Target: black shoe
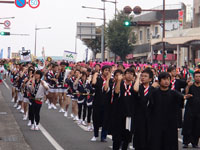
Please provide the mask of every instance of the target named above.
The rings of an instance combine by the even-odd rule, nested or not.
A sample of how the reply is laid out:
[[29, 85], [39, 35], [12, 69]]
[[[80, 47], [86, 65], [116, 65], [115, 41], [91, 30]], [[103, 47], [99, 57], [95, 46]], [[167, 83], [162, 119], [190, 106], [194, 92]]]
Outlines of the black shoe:
[[198, 145], [192, 145], [193, 148], [199, 148]]
[[101, 139], [101, 142], [107, 142], [107, 140], [103, 139]]
[[188, 148], [188, 144], [184, 144], [183, 147], [184, 148]]

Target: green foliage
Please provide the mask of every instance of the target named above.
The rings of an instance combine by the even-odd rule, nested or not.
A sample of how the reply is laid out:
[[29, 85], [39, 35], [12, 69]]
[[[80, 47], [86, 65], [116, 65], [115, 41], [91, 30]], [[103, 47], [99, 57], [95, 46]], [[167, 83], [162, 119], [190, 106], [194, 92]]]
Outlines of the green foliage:
[[124, 21], [127, 20], [131, 20], [133, 19], [129, 16], [128, 16], [122, 12], [121, 12], [117, 14], [116, 20], [114, 19], [110, 21], [106, 29], [106, 31], [107, 45], [110, 50], [117, 55], [120, 56], [122, 61], [125, 61], [128, 54], [132, 53], [133, 49], [134, 49], [132, 45], [135, 43], [135, 36], [133, 32], [131, 32], [133, 27], [130, 27], [124, 26]]

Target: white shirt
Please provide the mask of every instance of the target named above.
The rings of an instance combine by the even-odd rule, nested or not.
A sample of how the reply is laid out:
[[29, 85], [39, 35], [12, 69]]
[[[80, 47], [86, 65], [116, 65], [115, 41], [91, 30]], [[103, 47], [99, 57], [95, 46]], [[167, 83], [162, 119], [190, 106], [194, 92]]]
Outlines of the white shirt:
[[[35, 99], [40, 99], [40, 98], [43, 98], [45, 96], [46, 88], [48, 88], [48, 84], [44, 80], [40, 81], [44, 83], [42, 86], [41, 82], [39, 88], [36, 94]], [[45, 88], [45, 87], [47, 87]], [[44, 85], [44, 86], [43, 85]]]
[[[35, 99], [42, 99], [45, 96], [46, 88], [48, 88], [48, 84], [43, 80], [40, 81], [44, 83], [44, 86], [42, 85], [42, 83], [40, 83], [38, 90], [35, 97]], [[32, 89], [32, 87], [30, 87], [31, 88], [31, 91], [34, 91], [35, 89]], [[30, 86], [32, 86], [30, 85]], [[47, 87], [45, 88], [45, 87]]]

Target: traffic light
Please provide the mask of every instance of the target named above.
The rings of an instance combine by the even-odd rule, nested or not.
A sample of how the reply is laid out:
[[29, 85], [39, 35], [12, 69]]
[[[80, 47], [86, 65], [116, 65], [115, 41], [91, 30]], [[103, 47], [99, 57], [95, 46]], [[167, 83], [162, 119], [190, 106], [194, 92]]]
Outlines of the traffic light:
[[128, 27], [131, 26], [137, 26], [137, 22], [133, 22], [129, 20], [126, 20], [123, 22], [124, 26]]
[[124, 26], [130, 26], [131, 22], [129, 20], [125, 20], [124, 22]]
[[0, 35], [5, 36], [11, 35], [10, 34], [10, 32], [0, 32]]

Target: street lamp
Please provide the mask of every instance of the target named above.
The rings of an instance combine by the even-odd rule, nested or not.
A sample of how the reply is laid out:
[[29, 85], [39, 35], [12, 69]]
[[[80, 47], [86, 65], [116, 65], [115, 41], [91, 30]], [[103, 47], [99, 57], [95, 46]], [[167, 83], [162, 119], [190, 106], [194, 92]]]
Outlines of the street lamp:
[[[102, 2], [107, 2], [115, 4], [115, 20], [116, 22], [117, 12], [117, 0], [113, 1], [107, 0], [102, 0]], [[116, 62], [116, 54], [114, 54], [114, 62]]]
[[36, 58], [36, 49], [37, 35], [37, 31], [40, 30], [51, 29], [51, 27], [37, 28], [37, 26], [35, 26], [35, 42], [34, 55]]
[[117, 0], [113, 1], [105, 0], [101, 0], [102, 2], [106, 2], [115, 4], [115, 19], [116, 21], [117, 8]]
[[102, 19], [100, 18], [102, 21], [103, 19], [102, 31], [101, 36], [102, 34], [101, 39], [101, 60], [103, 63], [104, 59], [104, 53], [105, 49], [104, 51], [105, 47], [105, 37], [104, 33], [105, 27], [105, 19], [106, 21], [105, 12], [105, 1], [103, 7], [103, 8], [90, 7], [82, 6], [82, 8], [94, 9], [98, 10], [102, 10], [103, 12], [103, 18]]
[[85, 17], [88, 19], [94, 19], [105, 20], [102, 18], [90, 17]]
[[[134, 9], [133, 7], [133, 11], [130, 6], [126, 6], [124, 9], [124, 12], [128, 14], [132, 13], [130, 12], [132, 11], [137, 15], [138, 15], [143, 11], [157, 11], [162, 13], [163, 17], [162, 20], [163, 18], [162, 29], [163, 27], [162, 34], [162, 39], [166, 38], [165, 37], [165, 14], [166, 16], [165, 12], [166, 14], [165, 5], [165, 0], [163, 0], [163, 8], [162, 10], [150, 9], [142, 9], [138, 6], [137, 5]], [[163, 64], [165, 64], [165, 43], [163, 40], [163, 45], [162, 56]]]

